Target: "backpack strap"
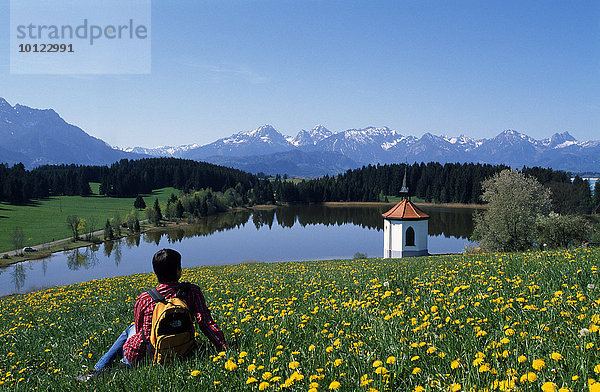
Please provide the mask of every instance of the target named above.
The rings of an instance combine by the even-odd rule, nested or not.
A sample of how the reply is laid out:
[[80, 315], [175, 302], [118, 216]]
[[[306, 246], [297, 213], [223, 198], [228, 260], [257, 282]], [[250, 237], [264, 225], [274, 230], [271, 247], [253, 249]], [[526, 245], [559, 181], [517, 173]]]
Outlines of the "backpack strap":
[[[147, 291], [148, 294], [151, 298], [155, 304], [159, 302], [163, 302], [166, 301], [165, 297], [155, 288], [152, 289]], [[143, 331], [142, 333], [142, 340], [147, 346], [151, 344], [150, 343], [146, 337], [145, 333]]]
[[177, 290], [176, 297], [183, 300], [187, 301], [188, 294], [190, 290], [190, 283], [188, 282], [182, 282], [180, 285], [179, 289]]
[[162, 302], [163, 302], [166, 300], [164, 296], [155, 288], [152, 289], [147, 291], [147, 292], [151, 298], [155, 303]]

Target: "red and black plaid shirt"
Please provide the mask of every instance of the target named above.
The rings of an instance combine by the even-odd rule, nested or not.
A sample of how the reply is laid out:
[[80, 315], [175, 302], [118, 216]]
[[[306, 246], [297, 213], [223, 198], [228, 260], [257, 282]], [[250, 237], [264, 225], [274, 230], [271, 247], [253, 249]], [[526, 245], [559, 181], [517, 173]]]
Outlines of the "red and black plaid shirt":
[[[150, 342], [150, 334], [152, 323], [153, 310], [155, 306], [154, 302], [146, 291], [138, 296], [134, 309], [135, 316], [135, 325], [136, 333], [126, 341], [123, 348], [125, 357], [132, 364], [141, 359], [146, 355], [147, 348], [141, 333], [145, 334], [146, 342]], [[213, 320], [210, 311], [206, 305], [202, 292], [198, 286], [190, 284], [186, 302], [192, 315], [196, 318], [201, 330], [220, 352], [226, 345], [223, 333]], [[160, 283], [157, 289], [166, 299], [175, 297], [178, 290], [181, 284], [178, 282]]]

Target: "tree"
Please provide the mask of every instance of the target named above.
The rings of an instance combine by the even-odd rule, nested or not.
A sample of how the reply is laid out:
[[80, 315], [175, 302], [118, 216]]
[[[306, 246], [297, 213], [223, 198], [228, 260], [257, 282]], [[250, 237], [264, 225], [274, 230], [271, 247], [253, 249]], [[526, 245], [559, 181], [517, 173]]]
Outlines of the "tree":
[[176, 207], [176, 217], [180, 219], [183, 217], [184, 212], [184, 208], [180, 200], [177, 200]]
[[94, 231], [95, 231], [97, 223], [98, 223], [97, 219], [98, 218], [94, 216], [87, 218], [86, 230], [87, 228], [87, 239], [88, 241], [92, 241]]
[[70, 229], [71, 229], [73, 237], [73, 240], [76, 241], [79, 239], [79, 233], [82, 228], [83, 230], [83, 220], [75, 215], [71, 215], [66, 218], [66, 222]]
[[599, 207], [600, 205], [600, 178], [598, 181], [597, 179], [594, 185], [593, 198], [593, 208], [595, 209]]
[[121, 228], [122, 220], [118, 211], [116, 211], [113, 218], [111, 218], [110, 222], [112, 226], [114, 236], [120, 237], [121, 235]]
[[23, 248], [24, 240], [24, 235], [23, 230], [21, 227], [17, 226], [14, 228], [13, 237], [13, 242], [15, 249], [15, 255], [17, 255], [21, 253]]
[[135, 200], [134, 203], [134, 208], [139, 209], [144, 209], [146, 208], [146, 204], [144, 201], [143, 197], [140, 195], [138, 195]]
[[536, 239], [536, 221], [539, 216], [549, 214], [551, 205], [550, 190], [542, 185], [534, 178], [523, 174], [515, 170], [506, 169], [486, 180], [482, 184], [482, 200], [487, 203], [487, 209], [483, 212], [474, 215], [474, 229], [472, 239], [478, 242], [483, 249], [494, 251], [520, 251], [530, 248]]
[[106, 223], [104, 229], [104, 239], [108, 239], [111, 240], [114, 238], [114, 234], [109, 220], [106, 220]]
[[136, 210], [132, 210], [131, 212], [127, 214], [125, 218], [125, 222], [129, 231], [132, 233], [136, 232], [135, 229], [135, 223], [138, 219], [138, 213]]
[[590, 240], [593, 228], [592, 225], [581, 216], [573, 215], [568, 215], [562, 216], [555, 213], [551, 213], [545, 217], [539, 217], [537, 221], [537, 229], [539, 233], [539, 237], [538, 244], [543, 244], [551, 248], [574, 246], [578, 246], [582, 243]]
[[161, 218], [162, 220], [162, 212], [157, 198], [155, 198], [153, 209], [155, 213], [155, 224], [158, 226], [160, 223]]

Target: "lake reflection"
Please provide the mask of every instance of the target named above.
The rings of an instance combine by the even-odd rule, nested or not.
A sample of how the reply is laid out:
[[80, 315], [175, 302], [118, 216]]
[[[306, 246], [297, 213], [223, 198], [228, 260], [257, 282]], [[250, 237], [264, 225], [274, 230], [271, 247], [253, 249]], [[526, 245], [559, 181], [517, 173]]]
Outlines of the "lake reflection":
[[[183, 268], [203, 265], [230, 264], [244, 262], [265, 262], [344, 258], [350, 258], [357, 252], [365, 253], [370, 257], [381, 257], [383, 253], [383, 220], [381, 216], [391, 206], [361, 207], [329, 207], [321, 205], [295, 206], [253, 211], [247, 210], [230, 212], [201, 219], [194, 226], [186, 225], [171, 229], [162, 229], [98, 245], [57, 253], [46, 259], [26, 262], [0, 269], [0, 295], [25, 292], [46, 287], [81, 282], [100, 278], [150, 272], [152, 255], [159, 249], [167, 247], [175, 248], [183, 254]], [[472, 231], [472, 209], [459, 209], [432, 207], [422, 207], [431, 217], [429, 224], [429, 253], [458, 253], [464, 248]]]

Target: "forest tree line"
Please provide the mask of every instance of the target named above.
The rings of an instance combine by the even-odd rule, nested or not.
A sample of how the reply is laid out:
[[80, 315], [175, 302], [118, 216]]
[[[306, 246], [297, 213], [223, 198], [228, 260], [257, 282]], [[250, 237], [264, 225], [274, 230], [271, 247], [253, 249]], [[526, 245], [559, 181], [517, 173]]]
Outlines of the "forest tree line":
[[[0, 201], [15, 203], [52, 196], [91, 195], [90, 182], [100, 183], [99, 194], [114, 197], [135, 197], [141, 194], [150, 194], [154, 188], [173, 187], [187, 193], [208, 189], [235, 197], [234, 205], [249, 205], [275, 203], [313, 203], [333, 201], [349, 202], [354, 201], [362, 202], [383, 201], [389, 196], [399, 195], [405, 173], [410, 194], [428, 202], [445, 203], [481, 203], [481, 182], [507, 168], [503, 165], [464, 163], [428, 163], [369, 165], [337, 175], [302, 181], [286, 179], [278, 175], [273, 179], [268, 179], [238, 170], [202, 162], [172, 158], [151, 158], [139, 160], [122, 160], [109, 166], [51, 165], [28, 170], [20, 163], [11, 167], [0, 163]], [[569, 173], [540, 167], [524, 168], [520, 171], [535, 178], [552, 191], [552, 209], [559, 214], [588, 213], [600, 203], [600, 184], [596, 183], [596, 191], [593, 197], [588, 182], [576, 176], [572, 182]], [[204, 215], [213, 209], [200, 203], [195, 207], [196, 215]]]

